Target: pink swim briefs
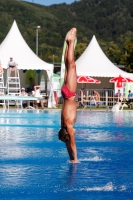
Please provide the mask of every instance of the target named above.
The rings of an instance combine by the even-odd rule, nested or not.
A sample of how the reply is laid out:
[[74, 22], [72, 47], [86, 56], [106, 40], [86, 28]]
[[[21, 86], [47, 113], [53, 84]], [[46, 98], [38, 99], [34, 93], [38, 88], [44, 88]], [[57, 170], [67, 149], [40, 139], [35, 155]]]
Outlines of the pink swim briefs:
[[75, 92], [71, 92], [65, 84], [62, 86], [61, 92], [64, 99], [68, 99], [74, 96], [76, 96], [76, 93]]

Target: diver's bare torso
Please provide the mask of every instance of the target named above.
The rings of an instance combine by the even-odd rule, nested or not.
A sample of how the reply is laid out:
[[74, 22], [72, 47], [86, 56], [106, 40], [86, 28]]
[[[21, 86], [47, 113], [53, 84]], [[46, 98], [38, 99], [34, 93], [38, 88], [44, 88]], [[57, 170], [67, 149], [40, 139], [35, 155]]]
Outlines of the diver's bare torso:
[[62, 112], [62, 126], [64, 127], [68, 127], [66, 126], [72, 125], [72, 127], [75, 123], [76, 119], [76, 104], [75, 97], [70, 97], [72, 98], [66, 99], [64, 101]]

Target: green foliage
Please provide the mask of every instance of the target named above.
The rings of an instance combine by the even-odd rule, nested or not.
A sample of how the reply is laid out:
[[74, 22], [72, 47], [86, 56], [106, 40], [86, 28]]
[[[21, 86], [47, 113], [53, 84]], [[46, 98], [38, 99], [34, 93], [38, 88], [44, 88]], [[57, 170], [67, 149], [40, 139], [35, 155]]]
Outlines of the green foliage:
[[133, 35], [131, 39], [127, 39], [125, 42], [125, 44], [123, 48], [123, 53], [121, 57], [121, 63], [125, 65], [126, 66], [126, 70], [129, 72], [132, 72], [133, 74]]
[[111, 60], [111, 61], [115, 63], [119, 63], [121, 55], [121, 51], [117, 44], [116, 44], [112, 41], [110, 42], [109, 42], [108, 46], [109, 46], [107, 50], [107, 55]]
[[78, 59], [81, 54], [83, 53], [87, 46], [86, 43], [77, 43], [75, 51], [75, 59]]
[[[94, 34], [99, 42], [101, 47], [106, 55], [110, 58], [111, 61], [120, 64], [126, 64], [127, 70], [131, 71], [133, 67], [131, 63], [133, 58], [132, 57], [132, 40], [130, 40], [132, 38], [133, 26], [132, 19], [133, 21], [133, 0], [84, 0], [76, 1], [70, 5], [64, 4], [66, 3], [56, 5], [48, 6], [43, 6], [31, 3], [21, 1], [11, 0], [0, 0], [0, 11], [1, 15], [0, 20], [0, 42], [2, 42], [5, 37], [10, 29], [12, 24], [15, 19], [21, 32], [21, 33], [24, 38], [33, 51], [35, 52], [36, 48], [36, 31], [35, 27], [39, 25], [42, 26], [38, 33], [39, 37], [39, 56], [47, 62], [53, 62], [53, 55], [55, 55], [55, 62], [60, 62], [64, 40], [66, 34], [71, 27], [76, 27], [78, 31], [78, 43], [76, 49], [76, 59], [79, 57], [88, 45]], [[124, 51], [127, 48], [128, 55], [125, 56]], [[130, 41], [126, 43], [127, 39]]]

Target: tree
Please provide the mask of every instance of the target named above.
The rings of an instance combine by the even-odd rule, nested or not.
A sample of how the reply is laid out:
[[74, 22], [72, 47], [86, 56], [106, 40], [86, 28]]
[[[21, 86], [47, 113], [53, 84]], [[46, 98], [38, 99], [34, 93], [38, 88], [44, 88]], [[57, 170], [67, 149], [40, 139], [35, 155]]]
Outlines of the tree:
[[133, 72], [133, 38], [129, 39], [131, 40], [128, 39], [125, 43], [125, 44], [123, 48], [123, 54], [121, 58], [121, 64], [124, 64], [126, 67], [126, 71], [131, 72]]
[[115, 63], [119, 64], [121, 56], [121, 51], [117, 44], [112, 41], [108, 43], [107, 55], [112, 62]]
[[75, 51], [75, 59], [77, 60], [80, 56], [85, 50], [87, 46], [87, 44], [85, 43], [77, 43]]

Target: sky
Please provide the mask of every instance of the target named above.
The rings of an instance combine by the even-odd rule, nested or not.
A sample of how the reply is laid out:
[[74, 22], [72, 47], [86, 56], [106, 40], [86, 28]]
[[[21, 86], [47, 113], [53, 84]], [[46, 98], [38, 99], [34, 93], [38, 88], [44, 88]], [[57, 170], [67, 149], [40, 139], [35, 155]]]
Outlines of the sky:
[[33, 3], [31, 2], [35, 3], [47, 6], [54, 4], [58, 4], [63, 3], [70, 4], [76, 1], [74, 0], [23, 0], [29, 2]]

